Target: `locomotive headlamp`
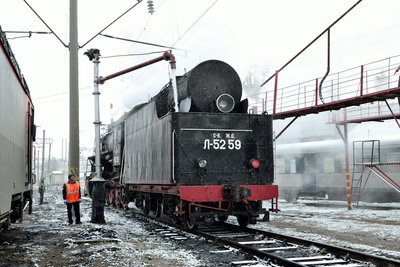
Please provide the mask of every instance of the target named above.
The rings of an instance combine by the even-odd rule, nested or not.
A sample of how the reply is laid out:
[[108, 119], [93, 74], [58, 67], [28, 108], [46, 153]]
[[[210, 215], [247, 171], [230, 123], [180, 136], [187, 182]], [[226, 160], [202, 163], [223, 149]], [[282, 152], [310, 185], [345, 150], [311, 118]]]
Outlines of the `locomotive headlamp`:
[[259, 160], [255, 159], [251, 159], [250, 162], [249, 162], [253, 169], [254, 168], [259, 168], [260, 165]]
[[216, 100], [216, 105], [219, 111], [226, 113], [231, 112], [235, 106], [235, 101], [233, 97], [231, 95], [227, 94], [221, 94]]
[[204, 159], [200, 159], [198, 162], [198, 166], [201, 168], [205, 168], [207, 164], [207, 161]]

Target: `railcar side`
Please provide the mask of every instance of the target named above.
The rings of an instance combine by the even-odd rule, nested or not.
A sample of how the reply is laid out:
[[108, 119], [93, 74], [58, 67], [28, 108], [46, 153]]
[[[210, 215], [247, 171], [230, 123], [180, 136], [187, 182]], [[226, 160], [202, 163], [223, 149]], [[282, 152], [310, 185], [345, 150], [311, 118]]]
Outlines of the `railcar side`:
[[[331, 200], [346, 200], [346, 181], [344, 155], [344, 148], [342, 140], [332, 140], [330, 141], [320, 141], [277, 145], [275, 170], [276, 172], [276, 178], [275, 183], [279, 186], [280, 196], [288, 201], [292, 201], [301, 196], [327, 198]], [[400, 202], [400, 194], [381, 179], [374, 174], [371, 174], [363, 190], [361, 197], [361, 201], [372, 202]], [[400, 162], [400, 143], [398, 139], [385, 136], [377, 137], [380, 141], [380, 160], [385, 163], [396, 162]], [[378, 167], [396, 182], [399, 183], [400, 164], [389, 164]], [[361, 174], [361, 166], [353, 166], [352, 159], [350, 155], [350, 178], [358, 179]]]
[[34, 114], [34, 108], [29, 94], [29, 90], [16, 62], [15, 58], [4, 34], [0, 29], [0, 132], [0, 145], [1, 149], [0, 158], [0, 180], [2, 185], [0, 188], [0, 230], [8, 227], [10, 222], [21, 221], [23, 217], [23, 208], [28, 200], [30, 204], [29, 210], [31, 213], [33, 176], [32, 175], [32, 148], [35, 132], [35, 127], [33, 122]]

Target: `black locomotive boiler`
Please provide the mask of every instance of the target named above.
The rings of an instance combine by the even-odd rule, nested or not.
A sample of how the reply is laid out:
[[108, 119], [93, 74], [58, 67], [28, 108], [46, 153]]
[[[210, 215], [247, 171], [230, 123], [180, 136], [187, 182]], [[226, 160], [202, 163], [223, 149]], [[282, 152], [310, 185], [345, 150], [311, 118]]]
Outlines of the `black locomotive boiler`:
[[[129, 202], [133, 202], [146, 213], [152, 212], [158, 218], [162, 213], [171, 217], [174, 222], [185, 222], [190, 228], [202, 221], [225, 220], [231, 215], [236, 216], [240, 225], [254, 224], [259, 215], [277, 209], [278, 187], [272, 184], [274, 175], [273, 164], [272, 120], [270, 115], [248, 114], [247, 99], [241, 101], [242, 93], [242, 86], [239, 76], [233, 68], [224, 62], [216, 60], [209, 60], [198, 65], [185, 75], [177, 77], [179, 112], [174, 112], [174, 101], [172, 85], [168, 84], [154, 97], [146, 103], [136, 106], [117, 121], [108, 126], [108, 132], [101, 137], [101, 153], [102, 177], [106, 179], [106, 203], [125, 207]], [[262, 207], [263, 200], [271, 200], [272, 208], [268, 210]], [[90, 157], [92, 165], [95, 157]]]

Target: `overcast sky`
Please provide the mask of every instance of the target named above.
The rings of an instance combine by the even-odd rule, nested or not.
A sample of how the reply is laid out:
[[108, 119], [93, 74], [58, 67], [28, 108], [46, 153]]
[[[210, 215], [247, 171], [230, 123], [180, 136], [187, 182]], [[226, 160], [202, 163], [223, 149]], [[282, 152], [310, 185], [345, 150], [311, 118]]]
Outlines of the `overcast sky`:
[[[180, 48], [173, 51], [177, 59], [177, 75], [205, 60], [212, 59], [222, 60], [232, 65], [243, 80], [252, 65], [261, 71], [271, 75], [274, 70], [278, 69], [356, 2], [355, 0], [288, 0], [284, 1], [268, 0], [250, 0], [246, 1], [232, 0], [154, 0], [155, 12], [151, 16], [147, 11], [147, 4], [145, 0], [106, 30], [104, 34]], [[11, 39], [22, 34], [7, 34], [13, 51], [29, 86], [36, 110], [36, 124], [46, 129], [47, 137], [54, 138], [53, 155], [61, 158], [61, 138], [68, 138], [69, 90], [68, 50], [52, 35], [34, 35], [30, 38]], [[400, 54], [400, 0], [364, 0], [331, 30], [331, 72], [338, 71], [388, 57]], [[135, 105], [145, 101], [159, 91], [168, 80], [168, 62], [161, 62], [152, 66], [107, 82], [100, 86], [101, 122], [107, 123]], [[99, 48], [103, 57], [166, 50], [161, 48], [146, 46], [99, 36], [79, 51], [80, 125], [80, 146], [92, 147], [94, 133], [93, 80], [93, 65], [83, 53], [90, 48]], [[79, 44], [82, 45], [108, 24], [137, 2], [132, 0], [107, 1], [103, 0], [80, 0], [78, 6]], [[22, 0], [3, 0], [0, 11], [0, 25], [4, 31], [49, 31]], [[303, 81], [323, 75], [326, 70], [326, 36], [312, 46], [310, 50], [287, 69], [293, 73], [281, 83], [291, 84], [294, 80]], [[68, 44], [69, 0], [28, 0], [28, 2], [64, 42]], [[156, 54], [148, 56], [139, 56], [103, 58], [100, 64], [100, 75], [104, 76], [137, 64], [160, 55]]]

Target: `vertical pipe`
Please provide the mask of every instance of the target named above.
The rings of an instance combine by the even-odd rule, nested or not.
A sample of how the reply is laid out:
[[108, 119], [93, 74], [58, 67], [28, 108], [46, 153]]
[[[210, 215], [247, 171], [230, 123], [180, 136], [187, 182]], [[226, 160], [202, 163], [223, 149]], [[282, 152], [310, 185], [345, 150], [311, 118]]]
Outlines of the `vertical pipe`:
[[[277, 94], [278, 78], [278, 71], [276, 71], [275, 74], [275, 78], [274, 93], [273, 109], [273, 115], [277, 114], [276, 113], [276, 106]], [[283, 95], [282, 96], [283, 98]]]
[[[93, 60], [94, 66], [94, 89], [93, 93], [94, 97], [95, 115], [95, 122], [94, 120], [95, 128], [95, 165], [96, 177], [90, 180], [93, 184], [92, 195], [92, 208], [91, 223], [105, 223], [104, 212], [104, 201], [106, 197], [105, 180], [101, 176], [100, 144], [100, 127], [101, 121], [100, 121], [99, 98], [100, 93], [99, 88], [100, 77], [98, 77], [99, 64], [100, 62], [99, 60], [100, 54], [99, 50], [91, 49], [94, 56]], [[89, 59], [91, 58], [89, 55]]]
[[94, 89], [93, 93], [94, 97], [95, 115], [95, 122], [94, 120], [95, 128], [95, 164], [96, 178], [100, 178], [101, 175], [100, 170], [100, 126], [101, 122], [100, 120], [99, 99], [99, 94], [100, 96], [98, 81], [98, 74], [99, 64], [100, 62], [98, 56], [93, 60], [94, 66]]
[[78, 66], [78, 51], [79, 47], [78, 42], [77, 9], [77, 0], [70, 0], [70, 11], [69, 22], [70, 30], [69, 35], [70, 39], [69, 48], [69, 71], [70, 93], [69, 106], [70, 110], [69, 117], [69, 123], [70, 127], [69, 132], [69, 173], [74, 175], [77, 178], [79, 178], [79, 111]]
[[176, 68], [173, 68], [171, 62], [171, 81], [173, 89], [174, 95], [174, 100], [175, 106], [174, 104], [175, 112], [179, 112], [178, 99], [178, 93], [176, 79]]
[[265, 92], [265, 110], [267, 113], [267, 92]]
[[178, 97], [178, 92], [176, 80], [176, 65], [175, 56], [170, 52], [165, 52], [163, 55], [164, 59], [170, 61], [171, 75], [171, 83], [173, 88], [174, 98], [174, 106], [175, 112], [179, 112]]

